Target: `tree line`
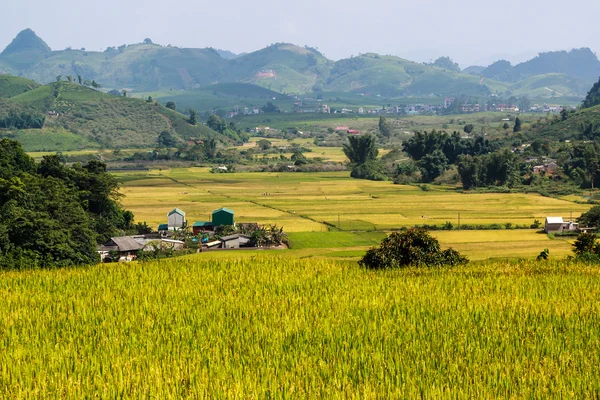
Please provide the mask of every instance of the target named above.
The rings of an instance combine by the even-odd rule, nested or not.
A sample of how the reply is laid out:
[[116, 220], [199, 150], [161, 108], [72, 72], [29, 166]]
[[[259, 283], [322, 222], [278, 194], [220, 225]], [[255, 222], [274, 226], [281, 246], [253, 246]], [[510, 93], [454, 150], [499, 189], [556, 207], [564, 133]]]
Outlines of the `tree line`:
[[91, 161], [84, 165], [77, 163], [69, 167], [62, 164], [59, 155], [45, 156], [39, 164], [26, 154], [18, 142], [7, 139], [0, 139], [0, 268], [49, 267], [90, 264], [98, 262], [97, 245], [127, 230], [134, 229], [132, 213], [123, 209], [119, 203], [118, 181], [106, 171], [106, 165], [98, 161]]

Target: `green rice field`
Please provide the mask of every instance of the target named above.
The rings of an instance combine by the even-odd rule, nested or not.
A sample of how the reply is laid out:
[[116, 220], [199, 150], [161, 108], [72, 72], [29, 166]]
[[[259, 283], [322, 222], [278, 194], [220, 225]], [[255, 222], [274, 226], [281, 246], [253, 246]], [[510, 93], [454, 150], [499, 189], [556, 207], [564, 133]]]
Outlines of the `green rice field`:
[[203, 255], [149, 263], [112, 264], [83, 268], [20, 272], [0, 272], [0, 397], [12, 398], [266, 398], [596, 398], [600, 392], [598, 369], [600, 342], [600, 270], [596, 267], [558, 262], [488, 262], [450, 269], [371, 271], [361, 269], [354, 263], [255, 255], [244, 258], [207, 258]]
[[[423, 224], [443, 226], [447, 221], [458, 227], [459, 212], [461, 224], [489, 226], [493, 224], [529, 226], [536, 220], [543, 222], [546, 216], [576, 217], [589, 209], [588, 205], [576, 203], [577, 198], [560, 199], [531, 194], [501, 194], [495, 193], [463, 194], [454, 187], [430, 186], [426, 191], [417, 186], [394, 185], [390, 182], [376, 182], [349, 178], [348, 172], [308, 173], [251, 173], [211, 174], [206, 167], [157, 171], [120, 173], [124, 206], [134, 212], [137, 221], [146, 221], [154, 227], [166, 221], [166, 214], [175, 207], [184, 210], [189, 223], [209, 220], [212, 211], [221, 207], [234, 209], [236, 222], [253, 222], [282, 225], [291, 238], [293, 256], [328, 257], [341, 251], [351, 251], [343, 254], [359, 254], [377, 243], [391, 230]], [[504, 229], [500, 230], [450, 231], [438, 231], [434, 232], [443, 245], [453, 247], [474, 259], [535, 257], [545, 248], [549, 248], [551, 257], [563, 257], [571, 253], [571, 243], [567, 240], [553, 240], [535, 230], [524, 229]]]

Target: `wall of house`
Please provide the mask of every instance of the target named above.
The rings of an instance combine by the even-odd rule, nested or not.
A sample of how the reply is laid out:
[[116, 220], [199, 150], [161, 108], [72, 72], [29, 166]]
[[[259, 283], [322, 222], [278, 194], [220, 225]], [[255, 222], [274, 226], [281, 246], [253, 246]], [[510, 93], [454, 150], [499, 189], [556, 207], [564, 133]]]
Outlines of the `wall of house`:
[[184, 217], [179, 214], [175, 213], [168, 216], [168, 223], [169, 227], [175, 227], [179, 228], [183, 227], [184, 223]]
[[235, 249], [240, 247], [239, 244], [239, 238], [237, 239], [231, 240], [224, 242], [222, 248], [229, 249]]

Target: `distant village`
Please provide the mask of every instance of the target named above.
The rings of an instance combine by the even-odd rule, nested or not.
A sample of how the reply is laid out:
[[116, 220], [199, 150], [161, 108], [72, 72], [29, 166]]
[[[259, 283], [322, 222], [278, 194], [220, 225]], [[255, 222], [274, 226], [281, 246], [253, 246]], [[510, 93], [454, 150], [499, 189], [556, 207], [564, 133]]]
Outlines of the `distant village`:
[[[337, 109], [331, 107], [324, 103], [322, 99], [296, 97], [292, 107], [292, 113], [342, 114], [377, 115], [385, 114], [406, 115], [412, 116], [419, 115], [446, 114], [451, 107], [460, 113], [466, 114], [484, 112], [505, 112], [516, 113], [520, 112], [554, 114], [560, 113], [564, 106], [553, 104], [534, 104], [526, 110], [521, 110], [517, 105], [509, 103], [498, 103], [488, 102], [487, 104], [469, 103], [464, 103], [456, 107], [452, 107], [457, 100], [454, 98], [445, 98], [443, 103], [433, 104], [416, 104], [374, 107], [356, 106], [358, 107], [347, 106]], [[236, 106], [228, 115], [231, 118], [238, 115], [254, 115], [263, 113], [263, 110], [257, 106], [240, 108]], [[279, 111], [279, 106], [275, 108]]]

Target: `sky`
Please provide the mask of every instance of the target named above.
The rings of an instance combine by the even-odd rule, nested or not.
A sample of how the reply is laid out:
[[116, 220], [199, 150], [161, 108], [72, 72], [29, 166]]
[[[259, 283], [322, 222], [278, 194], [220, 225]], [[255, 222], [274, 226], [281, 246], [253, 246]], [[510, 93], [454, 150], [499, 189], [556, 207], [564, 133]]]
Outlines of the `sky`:
[[595, 20], [600, 11], [600, 0], [579, 0], [574, 13], [563, 0], [505, 0], [501, 2], [489, 2], [482, 0], [374, 0], [370, 1], [334, 0], [272, 1], [230, 0], [223, 2], [200, 0], [180, 0], [173, 2], [161, 0], [108, 0], [98, 1], [52, 0], [4, 0], [0, 17], [0, 49], [4, 49], [20, 30], [31, 28], [55, 51], [69, 47], [103, 51], [106, 47], [142, 42], [147, 37], [157, 44], [199, 48], [210, 47], [230, 50], [236, 53], [256, 51], [278, 41], [316, 47], [329, 58], [335, 60], [368, 52], [400, 56], [415, 61], [431, 61], [440, 56], [449, 56], [463, 67], [471, 65], [487, 65], [499, 59], [507, 59], [513, 63], [524, 61], [544, 51], [589, 47], [600, 54], [600, 24]]

